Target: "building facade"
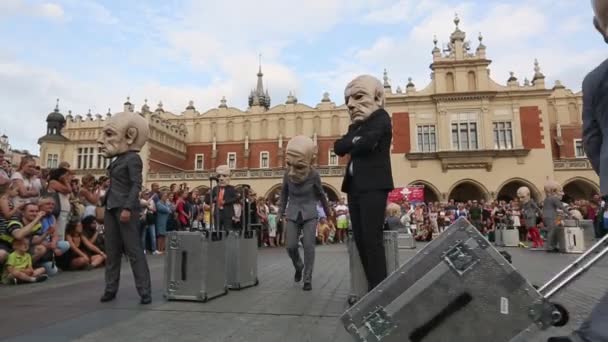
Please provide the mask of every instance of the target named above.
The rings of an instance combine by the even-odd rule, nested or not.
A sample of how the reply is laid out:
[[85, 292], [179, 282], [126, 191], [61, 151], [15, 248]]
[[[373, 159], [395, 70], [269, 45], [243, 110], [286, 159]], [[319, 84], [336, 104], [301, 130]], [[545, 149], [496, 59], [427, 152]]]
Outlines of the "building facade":
[[[554, 179], [563, 185], [567, 195], [573, 198], [588, 198], [599, 191], [598, 179], [584, 155], [581, 139], [582, 93], [574, 93], [559, 82], [548, 88], [538, 62], [530, 63], [531, 75], [522, 82], [512, 73], [504, 85], [490, 78], [490, 64], [481, 35], [476, 49], [470, 46], [456, 18], [454, 31], [449, 38], [448, 48], [443, 51], [436, 46], [432, 49], [431, 82], [419, 90], [411, 79], [404, 88], [391, 86], [386, 70], [384, 78], [387, 111], [392, 115], [393, 131], [392, 166], [395, 186], [424, 185], [426, 200], [437, 201], [514, 197], [517, 187], [528, 186], [537, 200], [543, 197], [542, 188], [547, 179]], [[333, 142], [347, 130], [350, 121], [346, 106], [334, 103], [326, 92], [315, 107], [299, 103], [291, 93], [284, 103], [272, 106], [270, 94], [263, 87], [263, 74], [260, 67], [256, 87], [249, 96], [249, 107], [244, 111], [230, 106], [223, 97], [218, 107], [200, 113], [191, 101], [183, 112], [176, 114], [164, 109], [161, 102], [153, 110], [146, 102], [137, 113], [128, 98], [123, 110], [146, 117], [150, 124], [150, 140], [141, 152], [144, 163], [144, 178], [147, 184], [158, 183], [163, 187], [185, 183], [189, 188], [204, 191], [209, 187], [209, 178], [216, 166], [227, 163], [233, 170], [233, 185], [248, 184], [260, 195], [271, 197], [281, 188], [285, 148], [289, 138], [299, 134], [309, 135], [316, 142], [317, 166], [330, 199], [338, 199], [346, 160], [335, 155], [332, 150]], [[42, 166], [54, 166], [53, 160], [67, 160], [80, 175], [88, 173], [103, 175], [108, 162], [100, 156], [96, 141], [104, 124], [104, 115], [88, 113], [84, 116], [68, 114], [62, 123], [54, 113], [49, 114], [47, 135], [40, 139]]]

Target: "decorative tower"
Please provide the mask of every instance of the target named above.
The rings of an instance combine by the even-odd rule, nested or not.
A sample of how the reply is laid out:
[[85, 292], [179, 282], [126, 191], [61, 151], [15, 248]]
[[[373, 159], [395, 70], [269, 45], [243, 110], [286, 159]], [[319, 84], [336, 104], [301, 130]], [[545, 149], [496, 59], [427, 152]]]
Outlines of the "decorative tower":
[[259, 70], [257, 76], [257, 84], [256, 89], [252, 90], [249, 96], [249, 107], [259, 106], [264, 108], [267, 110], [269, 109], [271, 102], [270, 96], [269, 95], [268, 90], [264, 91], [263, 82], [263, 75], [261, 67], [261, 55], [260, 58]]

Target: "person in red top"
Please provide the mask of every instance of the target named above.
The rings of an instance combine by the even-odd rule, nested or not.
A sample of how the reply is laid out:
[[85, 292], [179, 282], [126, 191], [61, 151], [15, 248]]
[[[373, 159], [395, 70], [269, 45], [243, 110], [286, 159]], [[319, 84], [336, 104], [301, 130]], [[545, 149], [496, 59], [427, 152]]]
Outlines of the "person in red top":
[[186, 209], [185, 202], [187, 194], [184, 190], [179, 190], [177, 193], [176, 211], [181, 230], [187, 230], [188, 228], [190, 216]]

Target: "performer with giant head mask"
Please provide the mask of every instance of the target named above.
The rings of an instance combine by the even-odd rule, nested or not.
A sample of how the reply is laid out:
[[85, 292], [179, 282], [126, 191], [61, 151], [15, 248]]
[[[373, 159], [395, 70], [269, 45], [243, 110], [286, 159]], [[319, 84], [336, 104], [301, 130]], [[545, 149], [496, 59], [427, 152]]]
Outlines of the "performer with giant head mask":
[[385, 208], [388, 194], [394, 187], [391, 168], [390, 151], [392, 136], [391, 116], [383, 109], [385, 103], [384, 90], [381, 82], [372, 76], [362, 75], [351, 81], [345, 88], [345, 100], [351, 119], [351, 123], [346, 134], [334, 143], [334, 151], [338, 156], [350, 156], [341, 190], [348, 194], [348, 203], [354, 237], [368, 281], [370, 291], [387, 277], [386, 260], [383, 243], [383, 228]]
[[238, 196], [237, 191], [234, 186], [230, 185], [231, 171], [228, 165], [221, 165], [216, 168], [216, 176], [218, 180], [218, 185], [213, 188], [210, 193], [210, 197], [206, 197], [206, 204], [213, 204], [214, 222], [213, 222], [215, 230], [221, 230], [230, 231], [234, 229], [232, 221], [234, 214], [234, 205], [238, 200]]
[[542, 248], [544, 243], [539, 230], [537, 226], [537, 220], [540, 216], [541, 211], [537, 204], [531, 198], [530, 188], [523, 186], [517, 190], [517, 196], [522, 206], [522, 212], [524, 220], [525, 227], [526, 227], [533, 242], [533, 248]]
[[558, 252], [558, 241], [557, 222], [558, 216], [567, 214], [562, 202], [563, 190], [560, 184], [554, 181], [550, 180], [546, 182], [544, 189], [546, 198], [543, 203], [542, 213], [543, 217], [543, 223], [548, 231], [547, 244], [548, 242], [547, 252]]
[[106, 285], [101, 301], [106, 302], [114, 299], [118, 291], [122, 256], [124, 251], [130, 261], [136, 287], [141, 299], [141, 304], [150, 304], [151, 298], [150, 273], [141, 243], [139, 228], [139, 213], [141, 209], [139, 197], [142, 187], [142, 161], [138, 153], [147, 141], [149, 134], [148, 121], [137, 113], [123, 112], [115, 115], [107, 120], [100, 137], [97, 141], [105, 158], [114, 158], [108, 169], [110, 184], [103, 201], [105, 207], [104, 222], [105, 247], [107, 256], [105, 273]]
[[[315, 255], [316, 229], [318, 218], [317, 203], [321, 202], [326, 215], [329, 216], [329, 205], [321, 183], [320, 175], [313, 167], [315, 156], [314, 150], [315, 146], [313, 140], [306, 136], [296, 136], [289, 141], [286, 148], [286, 162], [287, 168], [283, 180], [280, 199], [279, 217], [285, 218], [287, 251], [295, 269], [294, 281], [300, 282], [304, 276], [303, 290], [308, 291], [312, 290], [312, 277]], [[304, 263], [299, 253], [298, 242], [301, 229], [303, 234]]]

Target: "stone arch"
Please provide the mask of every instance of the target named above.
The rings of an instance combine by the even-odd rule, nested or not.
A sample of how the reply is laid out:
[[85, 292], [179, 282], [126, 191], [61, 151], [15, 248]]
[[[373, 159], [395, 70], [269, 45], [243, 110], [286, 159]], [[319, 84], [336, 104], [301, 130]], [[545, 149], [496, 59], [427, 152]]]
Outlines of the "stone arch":
[[251, 127], [251, 125], [250, 120], [245, 120], [243, 124], [243, 131], [245, 136], [249, 136], [251, 132], [250, 133]]
[[590, 200], [595, 194], [599, 194], [599, 186], [594, 182], [586, 178], [582, 177], [573, 177], [563, 183], [564, 197], [563, 201], [568, 202], [579, 199]]
[[191, 190], [193, 191], [197, 191], [200, 197], [202, 197], [206, 195], [209, 190], [209, 187], [204, 185], [200, 185]]
[[476, 73], [473, 71], [469, 71], [467, 75], [468, 86], [468, 90], [471, 91], [476, 91], [477, 89], [477, 84]]
[[408, 186], [417, 185], [423, 185], [424, 187], [424, 194], [425, 202], [437, 202], [441, 201], [441, 192], [432, 184], [426, 181], [422, 180], [416, 180], [414, 181], [409, 183]]
[[338, 115], [333, 115], [331, 119], [331, 134], [332, 136], [336, 136], [340, 135], [340, 119]]
[[541, 193], [535, 185], [528, 181], [524, 179], [520, 178], [511, 178], [502, 183], [498, 188], [496, 192], [496, 200], [502, 200], [509, 201], [517, 198], [517, 191], [520, 187], [525, 186], [530, 189], [531, 197], [534, 201], [538, 202], [542, 197]]
[[262, 119], [260, 123], [260, 138], [263, 139], [267, 139], [268, 137], [268, 120], [266, 119]]
[[331, 185], [326, 183], [322, 183], [322, 186], [326, 194], [329, 201], [334, 202], [336, 202], [340, 199], [341, 195], [340, 197], [341, 192]]
[[319, 136], [321, 133], [321, 119], [318, 115], [313, 118], [313, 133], [317, 133]]
[[454, 92], [455, 90], [455, 81], [454, 74], [450, 72], [448, 72], [445, 77], [446, 85], [446, 91], [449, 92]]
[[264, 196], [269, 202], [277, 204], [278, 200], [279, 196], [280, 198], [280, 192], [282, 188], [282, 183], [278, 183], [280, 184], [276, 184], [269, 189], [265, 194]]
[[227, 125], [226, 126], [226, 138], [228, 141], [232, 141], [234, 138], [234, 125], [232, 121], [228, 121]]
[[280, 117], [278, 125], [279, 127], [279, 134], [285, 136], [285, 119]]
[[457, 202], [464, 202], [470, 200], [482, 200], [480, 199], [488, 200], [489, 196], [489, 192], [485, 186], [477, 181], [470, 179], [463, 179], [453, 184], [448, 193], [448, 200], [453, 199]]

